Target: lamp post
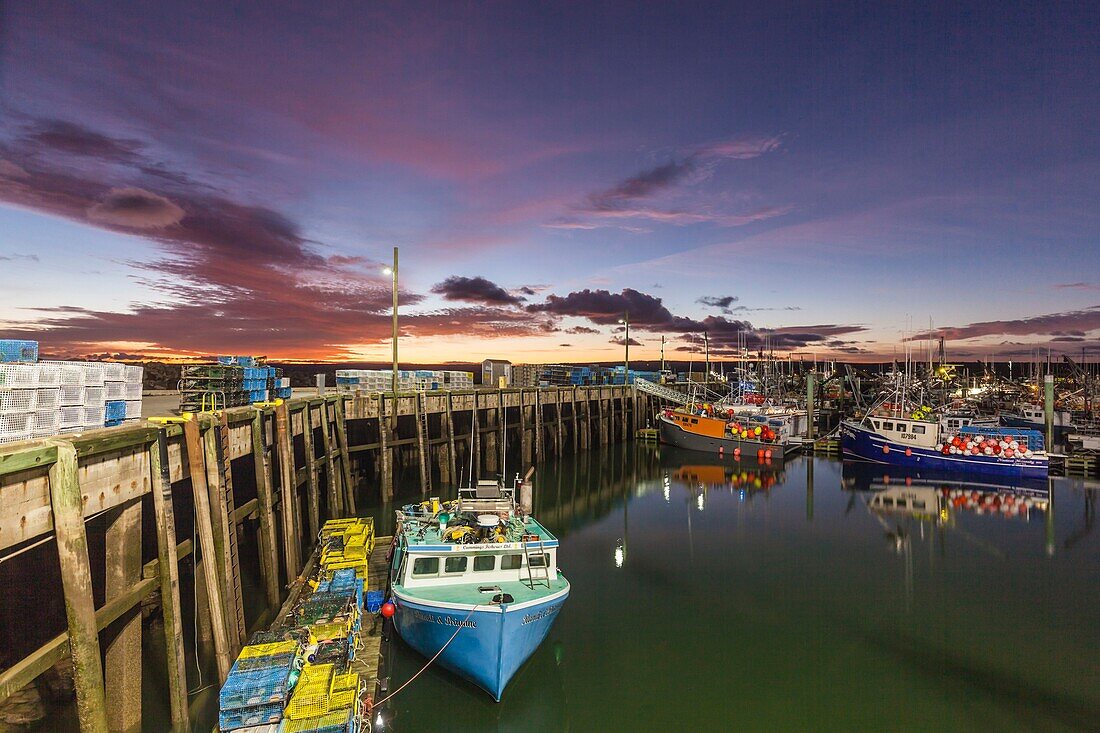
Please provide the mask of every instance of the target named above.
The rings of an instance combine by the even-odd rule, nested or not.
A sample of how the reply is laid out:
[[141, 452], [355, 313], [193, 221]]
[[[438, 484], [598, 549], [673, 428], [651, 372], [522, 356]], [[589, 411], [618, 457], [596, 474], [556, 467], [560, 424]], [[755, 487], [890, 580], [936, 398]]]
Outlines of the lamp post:
[[398, 391], [398, 247], [394, 246], [393, 251], [393, 266], [384, 269], [382, 273], [392, 275], [392, 379], [391, 383], [393, 395], [395, 399]]
[[629, 329], [630, 324], [629, 319], [629, 313], [626, 312], [623, 319], [620, 319], [619, 323], [625, 325], [625, 334], [624, 345], [625, 349], [624, 356], [624, 385], [629, 384], [629, 344], [630, 340]]

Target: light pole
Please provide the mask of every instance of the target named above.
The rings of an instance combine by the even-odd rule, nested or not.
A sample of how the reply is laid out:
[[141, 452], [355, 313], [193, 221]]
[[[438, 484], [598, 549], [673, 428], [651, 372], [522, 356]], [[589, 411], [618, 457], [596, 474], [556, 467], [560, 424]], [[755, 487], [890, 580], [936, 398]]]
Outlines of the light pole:
[[384, 269], [382, 273], [392, 275], [392, 379], [391, 383], [393, 395], [395, 399], [398, 391], [398, 247], [394, 246], [393, 251], [393, 266]]
[[624, 385], [629, 384], [629, 344], [630, 340], [629, 329], [629, 313], [626, 312], [623, 319], [620, 319], [619, 323], [625, 325], [625, 335], [624, 344], [625, 348], [624, 359]]

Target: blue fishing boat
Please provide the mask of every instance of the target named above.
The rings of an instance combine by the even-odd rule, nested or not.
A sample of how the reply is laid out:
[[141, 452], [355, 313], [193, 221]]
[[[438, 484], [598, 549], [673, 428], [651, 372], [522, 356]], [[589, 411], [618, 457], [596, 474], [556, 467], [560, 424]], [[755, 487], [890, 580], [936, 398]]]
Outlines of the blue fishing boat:
[[[488, 692], [498, 703], [510, 680], [545, 638], [569, 595], [570, 585], [557, 568], [558, 540], [530, 515], [530, 487], [518, 478], [511, 488], [496, 481], [479, 481], [475, 486], [460, 490], [457, 501], [440, 503], [437, 498], [399, 510], [391, 572], [392, 597], [396, 607], [394, 623], [403, 640], [415, 650]], [[517, 503], [517, 492], [527, 498]]]
[[963, 474], [970, 473], [1013, 478], [1045, 478], [1048, 473], [1048, 458], [1041, 433], [1031, 430], [983, 425], [965, 425], [950, 429], [940, 422], [922, 419], [922, 415], [895, 414], [869, 414], [861, 420], [844, 420], [840, 427], [841, 445], [844, 459], [915, 469]]

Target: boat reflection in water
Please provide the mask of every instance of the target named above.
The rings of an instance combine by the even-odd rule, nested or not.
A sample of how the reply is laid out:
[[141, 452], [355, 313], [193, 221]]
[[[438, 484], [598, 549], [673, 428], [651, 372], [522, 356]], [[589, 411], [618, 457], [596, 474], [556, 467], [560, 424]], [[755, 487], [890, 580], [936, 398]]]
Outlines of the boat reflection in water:
[[934, 472], [904, 472], [879, 465], [845, 461], [843, 468], [843, 485], [846, 490], [868, 493], [864, 500], [871, 512], [882, 515], [904, 515], [949, 526], [957, 514], [964, 513], [1028, 520], [1044, 515], [1049, 509], [1050, 491], [1047, 479], [1017, 479], [1001, 482], [984, 477], [977, 481], [959, 481], [957, 474], [947, 475]]
[[666, 501], [670, 482], [680, 482], [702, 497], [708, 491], [728, 490], [732, 493], [741, 491], [746, 499], [756, 492], [766, 491], [783, 482], [785, 477], [782, 463], [766, 459], [725, 457], [662, 445], [659, 450], [660, 467], [665, 481]]

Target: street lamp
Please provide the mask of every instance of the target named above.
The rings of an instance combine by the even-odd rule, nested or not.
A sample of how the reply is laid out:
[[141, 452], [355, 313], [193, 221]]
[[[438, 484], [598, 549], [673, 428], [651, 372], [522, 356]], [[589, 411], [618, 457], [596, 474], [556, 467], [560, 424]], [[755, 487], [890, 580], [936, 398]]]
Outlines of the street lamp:
[[384, 268], [383, 273], [392, 276], [392, 377], [391, 387], [395, 399], [398, 391], [398, 247], [394, 246], [393, 251], [393, 262], [392, 267]]
[[624, 385], [629, 384], [629, 345], [630, 339], [629, 328], [630, 324], [629, 317], [629, 313], [625, 312], [623, 318], [618, 321], [625, 326], [625, 334], [624, 345], [625, 349], [624, 358]]

